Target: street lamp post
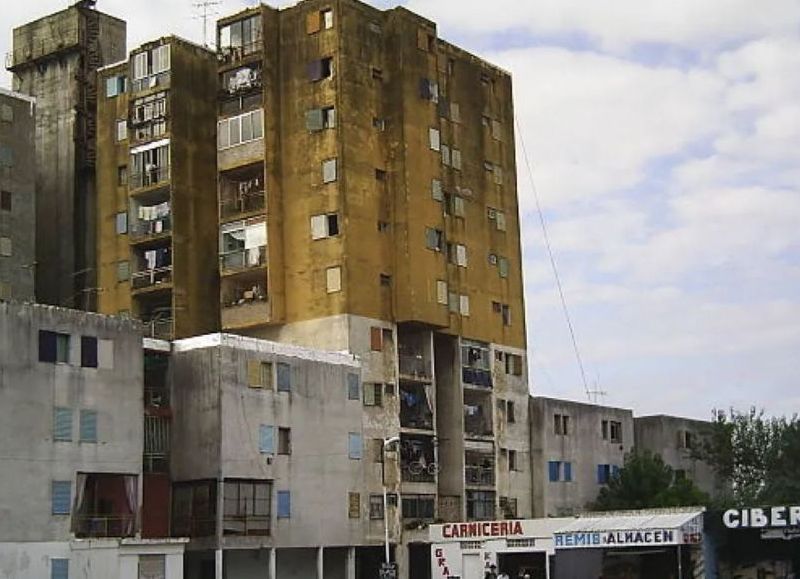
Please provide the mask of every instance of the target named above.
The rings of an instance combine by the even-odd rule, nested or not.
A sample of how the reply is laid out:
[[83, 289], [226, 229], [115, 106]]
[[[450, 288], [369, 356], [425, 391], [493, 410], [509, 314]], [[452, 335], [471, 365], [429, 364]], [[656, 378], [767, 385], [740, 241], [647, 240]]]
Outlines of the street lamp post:
[[385, 472], [386, 450], [389, 445], [399, 443], [401, 437], [397, 436], [393, 436], [383, 439], [382, 485], [383, 489], [383, 508], [384, 530], [385, 539], [384, 543], [385, 549], [385, 559], [386, 567], [388, 568], [390, 564], [389, 528], [388, 523], [388, 502], [387, 489], [385, 477]]

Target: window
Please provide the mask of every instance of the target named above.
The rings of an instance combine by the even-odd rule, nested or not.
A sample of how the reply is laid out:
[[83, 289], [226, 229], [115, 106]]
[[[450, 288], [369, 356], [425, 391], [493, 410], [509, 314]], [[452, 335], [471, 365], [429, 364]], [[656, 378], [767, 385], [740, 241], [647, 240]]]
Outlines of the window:
[[337, 212], [331, 214], [311, 216], [310, 223], [312, 240], [317, 240], [335, 236], [339, 234], [339, 220]]
[[452, 167], [457, 170], [462, 170], [461, 155], [461, 151], [457, 149], [453, 148], [451, 154], [452, 163]]
[[441, 144], [441, 148], [442, 164], [446, 166], [451, 166], [451, 155], [449, 146], [445, 144]]
[[434, 495], [408, 494], [402, 493], [402, 517], [405, 519], [415, 519], [432, 520], [434, 517]]
[[291, 455], [291, 429], [282, 427], [278, 429], [278, 454], [283, 455]]
[[2, 104], [0, 107], [0, 122], [9, 123], [13, 123], [14, 117], [14, 109], [10, 105], [6, 104]]
[[7, 191], [0, 191], [0, 210], [7, 211], [12, 211], [12, 197], [11, 192]]
[[119, 166], [117, 170], [117, 182], [118, 186], [126, 186], [128, 183], [128, 175], [127, 166]]
[[453, 292], [448, 292], [448, 308], [450, 312], [454, 313], [458, 313], [459, 309], [459, 295]]
[[329, 107], [313, 109], [306, 112], [306, 128], [311, 132], [315, 132], [331, 128], [335, 128], [336, 124], [336, 120], [335, 107]]
[[54, 515], [66, 515], [70, 514], [71, 496], [71, 482], [67, 481], [52, 481], [51, 486], [51, 513]]
[[513, 401], [510, 400], [506, 402], [506, 414], [508, 423], [516, 423], [515, 414], [515, 405]]
[[[223, 533], [234, 535], [269, 535], [272, 497], [272, 481], [225, 479], [223, 483]], [[209, 515], [196, 513], [196, 517]]]
[[314, 34], [323, 29], [327, 30], [333, 28], [333, 9], [327, 8], [322, 10], [309, 13], [306, 18], [306, 28], [307, 34]]
[[420, 96], [422, 99], [431, 101], [438, 104], [439, 98], [439, 87], [437, 83], [426, 78], [420, 79], [419, 88]]
[[572, 480], [572, 466], [571, 462], [564, 462], [563, 465], [563, 472], [564, 478], [562, 479], [566, 482], [571, 482]]
[[127, 212], [120, 212], [115, 214], [115, 226], [116, 234], [126, 234], [128, 231], [128, 216]]
[[130, 265], [128, 261], [118, 261], [117, 264], [117, 282], [123, 282], [128, 281], [130, 276]]
[[390, 224], [388, 222], [384, 221], [378, 221], [377, 226], [378, 232], [388, 232], [390, 228]]
[[450, 198], [451, 203], [451, 207], [449, 209], [451, 214], [457, 217], [465, 218], [466, 210], [466, 203], [464, 198], [458, 195], [452, 195]]
[[437, 179], [432, 180], [431, 190], [432, 198], [437, 201], [442, 201], [444, 198], [441, 181]]
[[373, 351], [383, 351], [383, 332], [382, 328], [374, 326], [370, 328], [370, 349]]
[[444, 250], [445, 244], [444, 234], [441, 230], [432, 228], [426, 228], [425, 234], [426, 246], [429, 249], [440, 252]]
[[106, 98], [112, 98], [126, 92], [126, 76], [114, 76], [106, 79]]
[[309, 63], [307, 69], [309, 81], [316, 82], [327, 78], [331, 78], [333, 74], [333, 61], [331, 57], [326, 57], [326, 58], [315, 60]]
[[126, 140], [128, 138], [127, 131], [127, 121], [123, 119], [124, 120], [116, 120], [116, 141], [119, 142]]
[[63, 558], [52, 558], [50, 561], [50, 579], [69, 579], [69, 559]]
[[362, 437], [360, 433], [348, 433], [348, 458], [355, 460], [360, 460], [362, 457]]
[[[133, 56], [133, 77], [135, 81], [144, 79], [151, 75], [155, 75], [166, 72], [170, 69], [170, 49], [169, 45], [162, 45], [150, 51], [143, 51]], [[138, 84], [134, 83], [134, 91]]]
[[441, 143], [440, 140], [440, 130], [433, 128], [429, 128], [429, 141], [430, 149], [439, 152]]
[[383, 385], [380, 383], [365, 383], [363, 388], [364, 392], [364, 406], [382, 406]]
[[283, 490], [285, 491], [277, 491], [277, 518], [291, 518], [291, 495], [290, 491]]
[[456, 123], [460, 122], [460, 107], [458, 103], [450, 103], [450, 120]]
[[569, 434], [569, 416], [560, 414], [554, 414], [554, 435], [563, 435], [565, 436]]
[[505, 358], [505, 370], [506, 374], [514, 375], [519, 376], [522, 374], [522, 356], [514, 354], [506, 353]]
[[385, 132], [386, 124], [385, 119], [380, 118], [376, 117], [373, 117], [373, 127], [379, 131], [383, 132], [384, 130]]
[[93, 410], [80, 410], [80, 442], [95, 443], [98, 441], [97, 434], [97, 411]]
[[380, 494], [371, 494], [369, 497], [369, 516], [370, 520], [383, 520], [384, 516], [383, 496]]
[[469, 296], [461, 295], [459, 301], [459, 313], [463, 316], [468, 317], [470, 314], [470, 309]]
[[0, 281], [0, 300], [10, 300], [12, 296], [11, 295], [11, 288], [9, 284], [5, 282]]
[[509, 449], [508, 452], [508, 463], [510, 471], [518, 471], [517, 458], [517, 451]]
[[272, 362], [255, 360], [247, 360], [247, 383], [250, 388], [261, 388], [273, 390], [273, 366]]
[[557, 461], [548, 461], [549, 482], [556, 482], [560, 481], [561, 475], [561, 462]]
[[81, 367], [96, 368], [98, 367], [98, 341], [96, 337], [90, 336], [81, 336]]
[[692, 432], [685, 430], [678, 430], [678, 449], [692, 449], [694, 441], [694, 436]]
[[286, 363], [277, 363], [277, 392], [291, 392], [291, 366]]
[[505, 213], [497, 210], [495, 221], [497, 231], [506, 231], [506, 220]]
[[507, 258], [503, 257], [498, 257], [498, 273], [501, 278], [507, 278], [509, 274], [509, 262]]
[[374, 463], [383, 463], [384, 459], [384, 450], [383, 439], [379, 438], [374, 438], [376, 439], [371, 439], [371, 451]]
[[455, 244], [455, 263], [460, 267], [468, 267], [467, 247], [461, 244]]
[[360, 375], [353, 373], [347, 373], [347, 392], [348, 400], [360, 400]]
[[[505, 519], [514, 519], [518, 518], [518, 501], [516, 498], [500, 497], [499, 502], [500, 507]], [[507, 539], [507, 546], [511, 547], [514, 546], [513, 539]], [[529, 546], [527, 545], [519, 545], [522, 546]]]
[[258, 109], [239, 115], [221, 120], [218, 124], [218, 149], [221, 150], [263, 138], [263, 109]]
[[53, 437], [53, 441], [72, 441], [72, 409], [65, 407], [56, 407], [54, 410]]
[[333, 29], [333, 9], [323, 9], [320, 14], [321, 14], [322, 24], [324, 29]]
[[348, 517], [352, 519], [360, 519], [360, 493], [356, 492], [348, 492]]
[[322, 162], [322, 179], [323, 183], [329, 183], [337, 181], [337, 161], [334, 157], [334, 159], [329, 159]]
[[222, 56], [228, 59], [237, 59], [247, 55], [255, 53], [260, 47], [262, 38], [261, 18], [260, 14], [245, 19], [234, 22], [219, 29], [218, 48]]
[[0, 256], [4, 257], [8, 257], [12, 256], [12, 241], [10, 237], [0, 237]]
[[374, 67], [371, 67], [371, 74], [373, 79], [378, 80], [382, 80], [383, 78], [383, 72], [381, 68], [376, 67], [372, 66]]
[[611, 465], [605, 464], [601, 464], [597, 466], [597, 480], [598, 484], [607, 484], [611, 477]]
[[503, 325], [507, 326], [511, 326], [511, 319], [510, 306], [505, 304], [501, 305], [501, 310]]
[[387, 180], [387, 173], [385, 170], [376, 168], [375, 171], [375, 176], [376, 180], [384, 182]]
[[265, 425], [261, 424], [259, 428], [259, 452], [262, 454], [274, 454], [275, 449], [274, 440], [274, 428], [270, 425]]
[[391, 283], [392, 279], [391, 275], [383, 273], [382, 272], [379, 276], [380, 285], [383, 287], [391, 287]]
[[39, 361], [57, 363], [69, 363], [70, 335], [64, 334], [43, 330], [39, 330]]
[[448, 305], [448, 287], [447, 282], [440, 280], [436, 280], [436, 295], [437, 303], [443, 305]]
[[13, 153], [13, 149], [9, 146], [7, 146], [0, 144], [0, 167], [14, 167]]
[[610, 441], [613, 443], [622, 443], [623, 439], [622, 428], [621, 422], [617, 421], [610, 421]]
[[326, 281], [327, 293], [333, 293], [341, 291], [342, 287], [341, 272], [341, 266], [334, 266], [326, 269]]
[[467, 520], [491, 520], [495, 518], [495, 493], [490, 491], [467, 491], [466, 501], [467, 505]]

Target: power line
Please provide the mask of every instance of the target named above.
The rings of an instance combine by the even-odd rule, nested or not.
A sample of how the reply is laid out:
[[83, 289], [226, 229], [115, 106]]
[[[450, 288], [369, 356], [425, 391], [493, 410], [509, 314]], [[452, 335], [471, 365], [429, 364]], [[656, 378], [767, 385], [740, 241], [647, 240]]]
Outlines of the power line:
[[592, 397], [577, 340], [576, 335], [569, 311], [557, 265], [552, 248], [546, 223], [539, 198], [531, 166], [525, 145], [521, 126], [517, 117], [515, 115], [515, 121], [524, 159], [527, 169], [530, 183], [534, 198], [546, 248], [556, 283], [563, 311], [569, 331], [575, 355], [580, 371], [582, 381], [587, 398], [591, 401]]

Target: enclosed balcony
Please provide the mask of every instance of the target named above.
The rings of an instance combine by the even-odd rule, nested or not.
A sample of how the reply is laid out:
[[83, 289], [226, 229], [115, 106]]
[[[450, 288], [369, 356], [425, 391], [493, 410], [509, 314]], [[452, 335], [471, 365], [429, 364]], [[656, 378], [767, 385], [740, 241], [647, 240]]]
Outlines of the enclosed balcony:
[[255, 536], [268, 536], [271, 532], [271, 514], [272, 482], [267, 480], [225, 479], [223, 487], [224, 491], [223, 504], [224, 505], [222, 526], [224, 535]]
[[138, 510], [138, 476], [123, 474], [78, 473], [76, 480], [75, 508], [72, 519], [72, 530], [78, 538], [131, 537], [136, 534], [136, 514]]
[[199, 480], [174, 483], [172, 491], [171, 530], [174, 537], [206, 537], [211, 536], [216, 532], [217, 509], [217, 484], [215, 480]]
[[470, 450], [465, 450], [465, 484], [468, 486], [486, 486], [493, 487], [495, 483], [495, 458], [493, 452], [486, 452]]
[[132, 242], [137, 243], [170, 234], [172, 229], [172, 215], [169, 191], [161, 189], [155, 194], [143, 199], [134, 199], [131, 204], [132, 222], [130, 233]]
[[238, 274], [249, 269], [266, 267], [267, 261], [267, 229], [265, 219], [257, 219], [243, 220], [225, 224], [220, 229], [220, 270], [222, 275]]
[[438, 471], [438, 466], [435, 460], [434, 436], [401, 434], [400, 454], [402, 477], [403, 482], [427, 483], [435, 482], [435, 478]]
[[433, 430], [433, 410], [431, 389], [431, 385], [408, 382], [401, 380], [399, 389], [400, 399], [400, 417], [401, 427], [426, 430]]
[[263, 43], [261, 15], [257, 14], [246, 18], [219, 25], [217, 36], [217, 55], [219, 63], [223, 66], [233, 64], [247, 58], [260, 56], [263, 51]]
[[493, 427], [491, 397], [488, 393], [476, 392], [468, 390], [464, 392], [464, 430], [467, 436], [478, 437], [489, 437], [493, 436]]
[[141, 321], [145, 329], [145, 335], [152, 338], [169, 340], [173, 338], [174, 332], [172, 301], [171, 293], [146, 293], [137, 295], [134, 304], [137, 316]]
[[424, 382], [430, 382], [432, 377], [431, 360], [431, 335], [429, 331], [419, 330], [412, 327], [399, 326], [398, 331], [398, 337], [399, 345], [398, 350], [400, 375], [403, 379]]
[[491, 356], [488, 344], [463, 339], [461, 349], [462, 377], [463, 383], [468, 386], [491, 389], [493, 385], [492, 381], [491, 364]]
[[138, 146], [131, 149], [131, 153], [129, 187], [131, 191], [144, 188], [148, 188], [168, 183], [170, 179], [170, 139], [161, 139], [161, 140]]
[[265, 199], [265, 190], [264, 167], [262, 163], [258, 163], [220, 173], [219, 182], [220, 216], [222, 220], [246, 214], [263, 212], [266, 206]]

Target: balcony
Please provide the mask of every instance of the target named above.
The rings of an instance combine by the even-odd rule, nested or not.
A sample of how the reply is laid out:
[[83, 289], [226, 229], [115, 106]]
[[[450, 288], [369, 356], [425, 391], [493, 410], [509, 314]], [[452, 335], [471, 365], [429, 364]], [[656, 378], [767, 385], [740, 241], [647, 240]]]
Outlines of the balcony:
[[170, 171], [171, 167], [169, 165], [159, 167], [153, 166], [144, 171], [136, 173], [132, 173], [129, 178], [129, 187], [131, 191], [138, 189], [150, 187], [169, 182], [170, 178]]
[[148, 269], [136, 272], [131, 275], [131, 286], [133, 291], [139, 291], [159, 289], [168, 289], [172, 283], [172, 265], [150, 269]]
[[491, 357], [488, 345], [480, 342], [464, 340], [461, 347], [462, 369], [462, 382], [467, 385], [490, 389], [493, 387], [491, 368]]
[[467, 436], [488, 437], [493, 436], [493, 418], [490, 393], [464, 391], [464, 429]]
[[220, 269], [223, 275], [235, 273], [252, 268], [262, 267], [266, 266], [266, 245], [260, 247], [231, 251], [220, 255]]
[[172, 228], [171, 215], [169, 214], [157, 219], [149, 220], [137, 220], [131, 225], [130, 234], [133, 241], [145, 241], [152, 238], [170, 234]]
[[266, 272], [262, 269], [251, 271], [222, 281], [221, 315], [223, 328], [235, 328], [260, 323], [267, 321], [270, 314], [270, 310], [266, 287]]
[[236, 46], [222, 46], [218, 49], [217, 56], [218, 62], [220, 66], [226, 66], [240, 62], [250, 57], [256, 56], [260, 57], [263, 51], [263, 40], [256, 41]]
[[145, 327], [145, 336], [150, 338], [166, 340], [171, 340], [174, 334], [173, 327], [173, 319], [171, 318], [163, 318], [147, 320], [143, 320], [142, 322]]
[[399, 367], [400, 375], [410, 379], [429, 382], [431, 378], [430, 364], [422, 354], [409, 354], [399, 353]]
[[494, 455], [490, 453], [471, 451], [465, 451], [465, 484], [468, 486], [486, 486], [493, 487], [495, 483], [495, 462]]
[[75, 511], [72, 518], [72, 530], [78, 538], [132, 537], [136, 532], [136, 514], [138, 510], [138, 475], [78, 473], [76, 483]]
[[400, 417], [401, 427], [428, 430], [433, 430], [433, 409], [430, 394], [430, 386], [419, 384], [403, 382], [401, 380], [399, 393], [400, 395]]
[[433, 436], [401, 434], [400, 451], [402, 481], [418, 483], [433, 483], [438, 470], [438, 465], [435, 460]]

